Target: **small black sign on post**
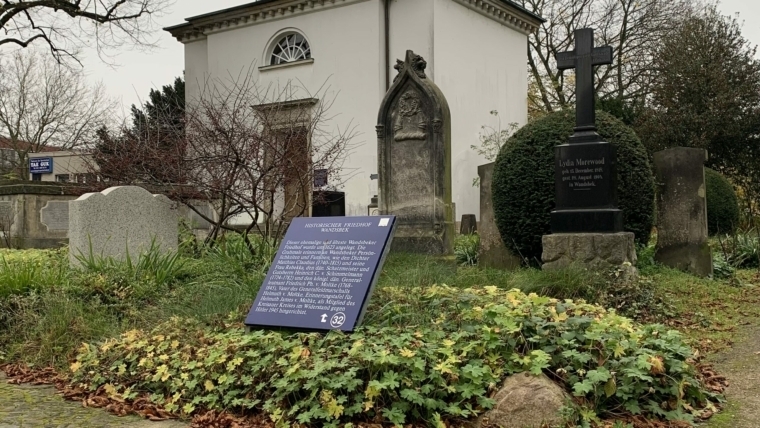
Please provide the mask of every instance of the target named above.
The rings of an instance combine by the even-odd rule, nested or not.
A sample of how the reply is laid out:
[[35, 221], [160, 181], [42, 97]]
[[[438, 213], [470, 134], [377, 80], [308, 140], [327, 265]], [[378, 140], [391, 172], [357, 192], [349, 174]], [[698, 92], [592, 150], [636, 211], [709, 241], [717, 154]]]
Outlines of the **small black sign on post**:
[[576, 68], [576, 125], [574, 134], [570, 137], [568, 143], [555, 147], [555, 172], [556, 208], [551, 214], [552, 233], [614, 233], [623, 231], [621, 210], [617, 209], [616, 184], [616, 157], [614, 147], [609, 143], [603, 141], [596, 131], [595, 115], [594, 66], [613, 63], [613, 50], [609, 46], [594, 48], [593, 29], [581, 29], [575, 31], [576, 49], [571, 51], [556, 54], [557, 67], [561, 70]]
[[395, 216], [371, 216], [367, 217], [315, 218], [295, 218], [289, 227], [266, 278], [244, 323], [249, 327], [284, 328], [311, 331], [339, 330], [350, 333], [361, 323], [368, 302], [389, 249], [396, 223]]

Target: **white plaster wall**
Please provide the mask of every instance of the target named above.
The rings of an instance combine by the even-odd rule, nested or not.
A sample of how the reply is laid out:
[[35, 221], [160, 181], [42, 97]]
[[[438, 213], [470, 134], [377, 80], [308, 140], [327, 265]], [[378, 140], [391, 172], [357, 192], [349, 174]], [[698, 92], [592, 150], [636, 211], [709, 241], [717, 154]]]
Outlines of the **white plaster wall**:
[[208, 44], [206, 39], [201, 39], [185, 44], [185, 71], [184, 75], [186, 83], [186, 99], [191, 100], [195, 98], [199, 95], [199, 90], [208, 76]]
[[[323, 125], [327, 131], [353, 129], [356, 135], [352, 142], [355, 147], [352, 154], [345, 161], [343, 172], [345, 183], [338, 189], [346, 193], [346, 215], [366, 215], [370, 198], [377, 193], [377, 181], [370, 181], [370, 174], [377, 173], [377, 156], [375, 127], [378, 108], [385, 91], [382, 0], [367, 0], [344, 6], [257, 24], [208, 35], [206, 41], [187, 44], [186, 51], [188, 94], [197, 93], [198, 86], [192, 84], [206, 69], [212, 77], [226, 77], [243, 73], [252, 67], [261, 88], [270, 88], [272, 93], [290, 84], [292, 88], [301, 87], [292, 94], [292, 99], [317, 97], [333, 104], [326, 115], [334, 118]], [[265, 70], [258, 69], [266, 63], [264, 54], [274, 35], [288, 28], [296, 29], [306, 36], [312, 50], [313, 63], [300, 64]], [[208, 55], [204, 65], [203, 55]]]
[[428, 64], [426, 72], [429, 76], [434, 77], [435, 66], [434, 49], [434, 10], [435, 0], [391, 0], [390, 11], [390, 30], [389, 34], [391, 83], [398, 72], [393, 68], [397, 59], [404, 61], [406, 50], [412, 50], [425, 59]]
[[[498, 128], [500, 119], [503, 130], [512, 122], [522, 125], [527, 122], [527, 36], [465, 7], [453, 0], [434, 0], [434, 47], [435, 69], [434, 82], [439, 86], [446, 97], [450, 107], [452, 119], [452, 194], [456, 207], [457, 220], [464, 214], [479, 214], [479, 191], [472, 186], [473, 179], [477, 177], [477, 166], [488, 162], [469, 147], [479, 144], [479, 135], [484, 125]], [[499, 112], [498, 118], [489, 114], [493, 109]]]

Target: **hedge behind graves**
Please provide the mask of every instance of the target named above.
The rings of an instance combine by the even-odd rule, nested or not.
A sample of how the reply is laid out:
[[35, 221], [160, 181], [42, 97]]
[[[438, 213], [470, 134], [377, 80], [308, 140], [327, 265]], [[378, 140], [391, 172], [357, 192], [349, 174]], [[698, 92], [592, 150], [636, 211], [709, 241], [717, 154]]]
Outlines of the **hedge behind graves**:
[[734, 232], [739, 221], [739, 209], [737, 196], [732, 185], [726, 178], [716, 171], [705, 167], [706, 197], [708, 225], [708, 230], [710, 235], [715, 235], [719, 233], [726, 234], [730, 234]]
[[[542, 236], [550, 233], [550, 213], [555, 207], [554, 162], [554, 146], [567, 142], [575, 124], [575, 110], [564, 110], [549, 114], [523, 127], [511, 137], [501, 150], [495, 164], [493, 184], [493, 201], [497, 226], [504, 241], [511, 250], [529, 260], [541, 260]], [[597, 130], [604, 140], [616, 146], [618, 170], [618, 207], [623, 210], [624, 230], [635, 233], [637, 243], [648, 243], [654, 215], [654, 180], [646, 151], [636, 134], [618, 119], [607, 113], [597, 111]]]

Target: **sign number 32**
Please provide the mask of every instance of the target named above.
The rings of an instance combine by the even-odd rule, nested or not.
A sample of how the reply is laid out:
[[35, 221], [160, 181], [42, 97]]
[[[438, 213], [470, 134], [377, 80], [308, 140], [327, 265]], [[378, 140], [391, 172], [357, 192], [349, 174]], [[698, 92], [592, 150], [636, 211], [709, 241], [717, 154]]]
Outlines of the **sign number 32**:
[[331, 327], [336, 328], [338, 328], [344, 324], [346, 320], [346, 316], [343, 312], [338, 312], [331, 317], [330, 322]]

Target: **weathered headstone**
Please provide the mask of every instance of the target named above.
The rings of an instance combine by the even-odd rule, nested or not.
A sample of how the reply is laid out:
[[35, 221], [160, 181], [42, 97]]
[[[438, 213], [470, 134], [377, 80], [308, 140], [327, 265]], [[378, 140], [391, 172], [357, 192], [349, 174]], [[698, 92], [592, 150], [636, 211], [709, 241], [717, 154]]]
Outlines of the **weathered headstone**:
[[[544, 269], [560, 268], [576, 262], [593, 268], [609, 265], [618, 265], [621, 259], [625, 263], [635, 263], [635, 256], [631, 261], [630, 254], [634, 254], [633, 243], [632, 233], [623, 233], [622, 211], [617, 208], [616, 181], [616, 159], [614, 146], [602, 140], [596, 131], [594, 81], [594, 66], [612, 63], [613, 52], [611, 47], [594, 48], [593, 29], [581, 29], [575, 31], [576, 50], [556, 54], [557, 65], [560, 70], [576, 68], [576, 127], [568, 143], [555, 147], [555, 174], [556, 208], [551, 214], [552, 235], [543, 236]], [[606, 244], [603, 252], [594, 245], [600, 241], [599, 233], [614, 235], [601, 238]], [[586, 250], [575, 256], [578, 247]], [[618, 249], [610, 254], [608, 249]], [[614, 243], [609, 240], [619, 241], [619, 245]]]
[[704, 163], [707, 159], [707, 152], [702, 149], [679, 147], [661, 151], [654, 154], [655, 173], [657, 182], [657, 241], [655, 260], [665, 265], [701, 276], [708, 276], [713, 274], [712, 256], [708, 241], [708, 236]]
[[48, 231], [67, 231], [69, 228], [69, 201], [49, 201], [40, 211], [40, 220], [43, 225], [45, 225]]
[[[203, 205], [194, 205], [195, 209], [199, 212], [191, 209], [188, 210], [189, 216], [189, 220], [193, 229], [203, 230], [207, 230], [211, 227], [211, 223], [205, 218], [213, 219], [213, 211], [210, 205], [205, 204]], [[200, 213], [203, 215], [197, 214]]]
[[250, 327], [277, 327], [304, 330], [330, 330], [353, 331], [360, 323], [373, 289], [378, 279], [393, 236], [395, 221], [393, 216], [368, 216], [364, 217], [294, 218], [290, 225], [269, 271], [246, 318], [245, 324]]
[[492, 187], [494, 163], [478, 166], [478, 171], [480, 186], [480, 216], [481, 216], [479, 233], [480, 239], [480, 245], [478, 259], [478, 265], [484, 267], [509, 270], [518, 269], [521, 265], [521, 260], [509, 251], [504, 243], [496, 225], [492, 199]]
[[78, 265], [77, 255], [88, 255], [92, 252], [95, 257], [111, 257], [118, 260], [126, 260], [127, 252], [134, 261], [154, 243], [164, 252], [176, 251], [178, 246], [178, 214], [175, 204], [163, 195], [153, 195], [143, 188], [131, 186], [109, 188], [99, 193], [88, 193], [69, 203], [69, 228], [70, 260], [73, 265]]
[[464, 214], [461, 219], [460, 230], [460, 234], [465, 235], [469, 235], [477, 233], [477, 222], [475, 214]]
[[431, 254], [452, 254], [455, 230], [451, 192], [451, 124], [449, 107], [445, 98], [439, 89], [425, 74], [426, 63], [424, 58], [407, 50], [405, 61], [398, 61], [395, 67], [399, 72], [380, 107], [377, 129], [378, 143], [380, 215], [397, 215], [398, 226], [393, 245], [393, 250]]
[[0, 201], [0, 221], [6, 222], [13, 217], [13, 206], [12, 202], [8, 201]]

